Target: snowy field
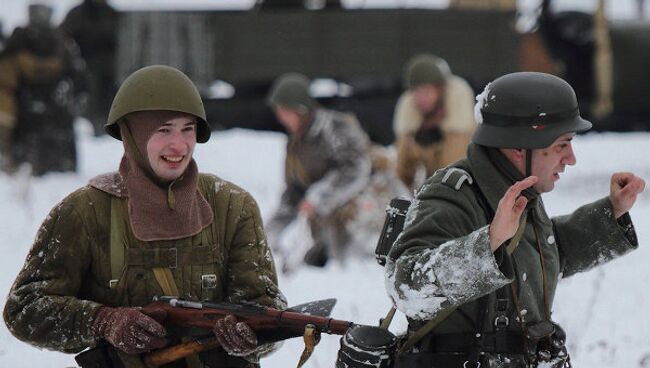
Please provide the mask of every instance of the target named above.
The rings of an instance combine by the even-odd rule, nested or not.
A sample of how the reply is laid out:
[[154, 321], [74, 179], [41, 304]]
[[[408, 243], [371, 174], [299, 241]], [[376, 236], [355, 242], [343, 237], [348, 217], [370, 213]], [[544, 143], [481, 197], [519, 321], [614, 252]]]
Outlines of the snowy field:
[[[553, 317], [567, 329], [574, 367], [609, 368], [650, 367], [650, 321], [646, 318], [650, 306], [650, 294], [646, 283], [650, 278], [650, 230], [650, 196], [644, 192], [632, 212], [641, 244], [640, 249], [599, 269], [561, 281], [556, 301]], [[4, 307], [4, 298], [21, 266], [39, 225], [51, 207], [72, 190], [83, 185], [94, 175], [116, 169], [122, 150], [120, 143], [107, 137], [93, 138], [84, 124], [77, 124], [80, 170], [79, 174], [51, 174], [41, 178], [29, 179], [0, 175], [0, 286], [0, 307]], [[202, 172], [210, 172], [237, 183], [252, 193], [258, 201], [264, 217], [270, 215], [277, 204], [281, 192], [285, 137], [278, 133], [232, 130], [215, 133], [207, 144], [197, 145], [196, 158]], [[626, 134], [607, 133], [582, 136], [575, 140], [575, 150], [579, 165], [567, 169], [554, 192], [544, 196], [550, 214], [563, 214], [583, 203], [600, 198], [608, 192], [610, 173], [617, 170], [632, 171], [648, 180], [650, 176], [650, 162], [646, 151], [650, 145], [650, 133]], [[382, 268], [371, 259], [351, 259], [344, 263], [333, 263], [322, 269], [304, 267], [287, 277], [281, 275], [280, 286], [292, 305], [323, 298], [335, 297], [339, 301], [333, 312], [333, 317], [368, 324], [376, 324], [390, 306], [384, 290]], [[2, 323], [0, 329], [0, 367], [31, 367], [58, 368], [75, 366], [72, 356], [33, 348], [13, 338]], [[295, 366], [302, 349], [300, 338], [287, 341], [281, 350], [262, 362], [264, 367], [279, 368]], [[325, 335], [307, 367], [317, 368], [333, 367], [338, 347], [338, 337]], [[391, 328], [395, 333], [406, 328], [403, 316], [398, 315]], [[372, 238], [367, 241], [373, 246], [377, 238]]]

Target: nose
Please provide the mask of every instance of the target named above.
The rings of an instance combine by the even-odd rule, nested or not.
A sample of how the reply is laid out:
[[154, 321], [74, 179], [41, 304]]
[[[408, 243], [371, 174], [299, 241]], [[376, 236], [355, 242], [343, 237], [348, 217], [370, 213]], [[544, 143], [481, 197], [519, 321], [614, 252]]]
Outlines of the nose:
[[566, 154], [562, 161], [563, 164], [572, 166], [576, 164], [577, 160], [575, 155], [573, 149], [572, 145], [569, 143], [568, 149]]
[[186, 138], [184, 137], [182, 132], [180, 131], [174, 131], [169, 137], [168, 146], [173, 149], [177, 149], [185, 145]]

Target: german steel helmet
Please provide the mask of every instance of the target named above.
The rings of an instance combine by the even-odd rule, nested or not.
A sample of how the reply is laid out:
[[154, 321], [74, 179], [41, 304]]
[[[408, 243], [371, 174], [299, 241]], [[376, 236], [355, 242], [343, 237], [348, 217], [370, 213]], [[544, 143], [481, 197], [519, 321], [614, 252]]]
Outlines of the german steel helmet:
[[557, 138], [566, 133], [573, 132], [577, 133], [589, 130], [593, 125], [580, 116], [576, 95], [572, 87], [562, 79], [550, 74], [535, 72], [518, 72], [502, 76], [487, 85], [484, 91], [478, 96], [475, 111], [478, 126], [472, 138], [472, 142], [489, 147], [506, 148], [538, 149], [550, 146]]
[[115, 96], [110, 109], [107, 123], [104, 128], [108, 134], [121, 141], [120, 131], [117, 122], [127, 114], [138, 111], [166, 110], [187, 113], [198, 117], [197, 130], [197, 143], [204, 143], [209, 139], [211, 131], [207, 121], [205, 110], [201, 97], [194, 83], [181, 71], [173, 67], [162, 65], [154, 65], [141, 68], [126, 78], [120, 87]]

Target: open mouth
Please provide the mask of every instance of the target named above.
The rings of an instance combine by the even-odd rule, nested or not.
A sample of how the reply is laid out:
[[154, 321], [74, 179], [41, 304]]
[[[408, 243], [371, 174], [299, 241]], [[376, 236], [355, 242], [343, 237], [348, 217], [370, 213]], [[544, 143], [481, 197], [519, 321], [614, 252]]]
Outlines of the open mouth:
[[167, 162], [172, 163], [179, 163], [183, 160], [185, 156], [162, 156], [162, 159]]

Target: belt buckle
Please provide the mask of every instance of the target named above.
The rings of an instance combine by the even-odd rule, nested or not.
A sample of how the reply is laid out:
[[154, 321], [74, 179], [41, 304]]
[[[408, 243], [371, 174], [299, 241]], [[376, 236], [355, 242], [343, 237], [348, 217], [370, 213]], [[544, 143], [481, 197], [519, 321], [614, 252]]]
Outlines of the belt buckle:
[[503, 328], [508, 326], [509, 325], [509, 321], [508, 317], [504, 315], [500, 315], [495, 318], [494, 323], [495, 327], [499, 328]]
[[470, 361], [465, 361], [463, 364], [463, 368], [479, 368], [481, 367], [481, 363], [477, 361], [478, 362], [472, 363], [468, 362]]

